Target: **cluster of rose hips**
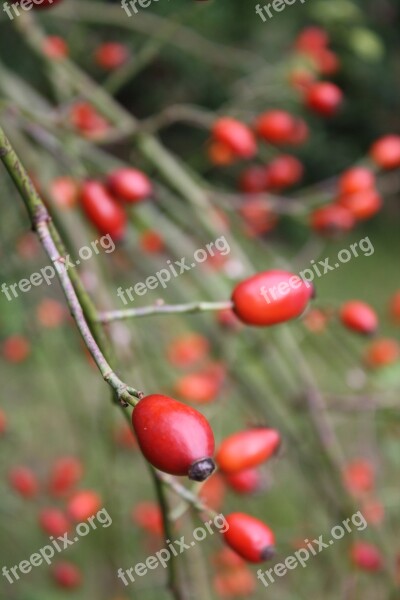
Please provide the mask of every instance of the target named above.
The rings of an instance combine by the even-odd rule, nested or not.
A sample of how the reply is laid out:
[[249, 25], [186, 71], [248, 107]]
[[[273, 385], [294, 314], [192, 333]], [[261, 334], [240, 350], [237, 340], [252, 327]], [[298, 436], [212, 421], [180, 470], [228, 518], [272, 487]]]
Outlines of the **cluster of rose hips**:
[[81, 185], [80, 198], [81, 205], [87, 217], [101, 234], [110, 234], [113, 239], [119, 240], [124, 237], [127, 224], [126, 205], [139, 203], [152, 195], [152, 185], [149, 179], [142, 171], [132, 168], [120, 168], [110, 173], [105, 183], [95, 180], [87, 180]]
[[[23, 498], [29, 500], [36, 500], [43, 491], [51, 497], [53, 502], [52, 506], [42, 506], [38, 512], [38, 524], [41, 530], [47, 535], [56, 538], [70, 531], [73, 523], [77, 524], [86, 520], [95, 514], [102, 507], [102, 500], [98, 493], [90, 489], [76, 489], [83, 476], [83, 467], [81, 461], [74, 457], [66, 456], [55, 461], [43, 490], [35, 473], [30, 468], [23, 466], [18, 466], [11, 469], [9, 473], [9, 482], [12, 489]], [[72, 589], [80, 585], [82, 580], [81, 570], [73, 563], [68, 561], [59, 561], [51, 567], [51, 574], [54, 580], [60, 587]], [[63, 502], [62, 506], [54, 505], [54, 501]]]

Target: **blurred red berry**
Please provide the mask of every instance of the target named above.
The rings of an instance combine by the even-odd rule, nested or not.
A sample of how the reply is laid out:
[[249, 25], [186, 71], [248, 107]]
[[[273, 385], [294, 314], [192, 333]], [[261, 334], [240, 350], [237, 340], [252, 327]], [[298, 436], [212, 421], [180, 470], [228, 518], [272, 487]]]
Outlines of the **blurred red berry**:
[[262, 193], [267, 189], [268, 183], [266, 168], [261, 166], [253, 166], [248, 168], [241, 172], [239, 183], [239, 187], [241, 191], [247, 194]]
[[44, 532], [55, 537], [61, 536], [65, 533], [69, 531], [70, 527], [70, 523], [65, 515], [60, 509], [56, 508], [43, 508], [39, 514], [39, 522], [40, 526]]
[[62, 457], [56, 460], [51, 470], [48, 486], [49, 492], [52, 495], [56, 497], [63, 496], [71, 492], [73, 489], [81, 479], [83, 475], [83, 467], [81, 461], [74, 457]]
[[235, 162], [236, 158], [235, 152], [226, 144], [212, 139], [208, 145], [207, 151], [209, 160], [213, 165], [222, 167], [230, 165]]
[[195, 333], [189, 333], [180, 336], [171, 342], [167, 351], [168, 360], [175, 366], [184, 367], [192, 366], [202, 360], [209, 353], [210, 347], [209, 343], [206, 337], [201, 334]]
[[313, 230], [320, 234], [333, 237], [339, 234], [348, 232], [355, 226], [355, 219], [352, 213], [348, 209], [336, 204], [330, 204], [317, 209], [311, 213], [310, 224]]
[[162, 253], [165, 249], [165, 244], [163, 239], [161, 235], [156, 231], [151, 230], [147, 230], [140, 235], [139, 242], [140, 248], [145, 252], [152, 254]]
[[100, 45], [97, 49], [94, 56], [97, 65], [106, 70], [114, 70], [123, 65], [129, 59], [129, 50], [125, 45], [118, 42], [107, 42]]
[[380, 571], [383, 566], [383, 559], [380, 551], [377, 547], [370, 543], [360, 541], [353, 544], [350, 554], [351, 561], [355, 567], [363, 571], [376, 572]]
[[325, 117], [329, 117], [335, 114], [338, 110], [343, 101], [343, 93], [335, 84], [328, 82], [315, 82], [307, 89], [305, 98], [307, 107], [311, 110]]
[[128, 449], [133, 449], [139, 447], [133, 431], [131, 427], [128, 423], [123, 423], [115, 430], [114, 435], [114, 439], [117, 445], [123, 448]]
[[367, 304], [361, 301], [355, 300], [344, 303], [340, 310], [340, 318], [342, 322], [346, 327], [359, 333], [369, 335], [377, 331], [378, 325], [378, 318], [374, 310]]
[[400, 135], [389, 134], [389, 135], [379, 138], [372, 146], [370, 150], [370, 155], [376, 164], [383, 169], [394, 169], [400, 167]]
[[326, 48], [329, 42], [329, 38], [327, 32], [323, 29], [319, 27], [315, 26], [310, 26], [303, 29], [298, 35], [295, 42], [295, 46], [296, 50], [307, 53], [317, 51]]
[[136, 504], [131, 513], [131, 518], [133, 523], [150, 533], [158, 536], [162, 536], [164, 531], [163, 526], [162, 514], [159, 505], [155, 502], [147, 501], [143, 501]]
[[100, 137], [106, 133], [110, 127], [108, 122], [102, 117], [92, 105], [87, 102], [76, 102], [71, 109], [71, 122], [74, 128], [81, 132], [84, 136], [95, 138]]
[[30, 343], [24, 336], [20, 335], [13, 335], [4, 340], [2, 348], [2, 353], [4, 358], [7, 362], [16, 363], [20, 363], [24, 362], [30, 353]]
[[218, 573], [214, 576], [213, 582], [213, 586], [219, 598], [248, 598], [253, 595], [257, 587], [257, 583], [255, 575], [251, 572], [249, 568], [245, 566], [242, 566], [234, 570], [231, 570]]
[[257, 466], [271, 458], [277, 451], [281, 442], [281, 437], [278, 431], [274, 429], [263, 427], [256, 427], [248, 430], [241, 431], [231, 435], [224, 439], [220, 445], [216, 454], [216, 462], [221, 471], [228, 474], [238, 473], [250, 468]]
[[12, 488], [15, 491], [24, 498], [29, 499], [36, 497], [39, 491], [39, 485], [36, 476], [31, 469], [22, 466], [20, 467], [14, 467], [9, 473], [9, 481]]
[[215, 511], [219, 511], [223, 505], [225, 494], [225, 485], [224, 480], [221, 475], [217, 472], [212, 474], [205, 482], [202, 486], [198, 494], [201, 501], [203, 503], [209, 508]]
[[92, 490], [81, 490], [74, 493], [68, 501], [67, 508], [68, 516], [76, 522], [81, 522], [86, 520], [97, 512], [101, 507], [101, 499], [98, 493]]
[[224, 117], [217, 120], [212, 127], [212, 136], [214, 140], [225, 145], [238, 157], [247, 159], [251, 158], [256, 154], [257, 148], [255, 139], [253, 134], [249, 127], [243, 123], [235, 119], [228, 117]]
[[7, 419], [6, 415], [4, 411], [0, 409], [0, 435], [2, 435], [6, 432], [7, 428]]
[[37, 320], [43, 327], [48, 328], [55, 328], [61, 325], [65, 320], [67, 316], [67, 312], [63, 305], [59, 302], [50, 298], [44, 298], [37, 307], [36, 312]]
[[138, 169], [128, 168], [121, 168], [114, 171], [108, 176], [107, 181], [108, 186], [111, 192], [120, 199], [128, 203], [134, 203], [139, 202], [151, 196], [152, 192], [152, 185], [147, 175]]
[[119, 240], [124, 236], [126, 227], [127, 219], [125, 212], [118, 202], [112, 197], [104, 186], [99, 182], [92, 180], [88, 180], [83, 184], [81, 194], [81, 203], [86, 216], [101, 234], [109, 234], [114, 240]]
[[298, 132], [299, 126], [302, 130], [307, 132], [307, 127], [302, 119], [298, 119], [289, 113], [283, 110], [271, 110], [260, 115], [257, 119], [255, 125], [255, 130], [258, 136], [265, 141], [275, 144], [289, 144], [296, 143], [299, 136]]
[[72, 589], [76, 588], [80, 586], [82, 582], [82, 578], [81, 573], [77, 566], [72, 563], [66, 561], [62, 561], [52, 566], [52, 576], [55, 582], [59, 587], [67, 589]]
[[400, 348], [399, 344], [396, 340], [388, 338], [381, 338], [372, 342], [367, 349], [365, 355], [365, 363], [371, 368], [377, 368], [386, 366], [392, 364], [398, 360], [400, 356]]
[[360, 191], [353, 194], [342, 196], [337, 200], [338, 204], [350, 211], [357, 220], [361, 220], [368, 219], [375, 215], [382, 208], [382, 199], [379, 193], [373, 189], [367, 189], [369, 190]]
[[297, 184], [302, 179], [304, 171], [303, 165], [297, 158], [290, 155], [281, 155], [272, 160], [267, 167], [267, 172], [269, 187], [272, 189], [279, 190], [287, 188]]
[[67, 57], [69, 53], [69, 49], [67, 44], [64, 39], [58, 36], [47, 36], [43, 41], [42, 46], [42, 50], [45, 55], [49, 58], [54, 60], [58, 60]]
[[346, 464], [343, 475], [346, 488], [355, 496], [359, 496], [364, 494], [373, 490], [375, 485], [375, 474], [374, 469], [371, 463], [365, 459], [356, 459]]
[[55, 179], [50, 183], [49, 190], [51, 197], [58, 208], [63, 209], [68, 209], [74, 207], [78, 201], [79, 187], [77, 183], [73, 178], [64, 176]]
[[225, 479], [231, 489], [240, 494], [247, 495], [255, 493], [261, 490], [263, 485], [263, 480], [259, 470], [255, 468], [249, 468], [239, 472], [225, 475]]
[[338, 183], [339, 193], [342, 195], [348, 195], [374, 188], [375, 184], [375, 176], [370, 169], [363, 167], [354, 167], [345, 171], [341, 176]]
[[389, 313], [391, 318], [396, 324], [400, 324], [400, 290], [399, 290], [391, 297], [389, 307]]

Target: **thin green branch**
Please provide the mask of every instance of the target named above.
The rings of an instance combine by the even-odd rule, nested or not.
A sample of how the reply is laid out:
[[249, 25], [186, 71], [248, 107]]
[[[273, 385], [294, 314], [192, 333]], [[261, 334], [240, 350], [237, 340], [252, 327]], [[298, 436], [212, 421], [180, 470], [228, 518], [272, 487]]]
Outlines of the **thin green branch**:
[[183, 304], [171, 305], [157, 304], [150, 306], [143, 307], [135, 309], [125, 309], [119, 310], [98, 312], [97, 321], [103, 323], [109, 323], [114, 321], [156, 315], [193, 313], [222, 310], [227, 309], [232, 309], [233, 303], [230, 301], [212, 302], [196, 302]]

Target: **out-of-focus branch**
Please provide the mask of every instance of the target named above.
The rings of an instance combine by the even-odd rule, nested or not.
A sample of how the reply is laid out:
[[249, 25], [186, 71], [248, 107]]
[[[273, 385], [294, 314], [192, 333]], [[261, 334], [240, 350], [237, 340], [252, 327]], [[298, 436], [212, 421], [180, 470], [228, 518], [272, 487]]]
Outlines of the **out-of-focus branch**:
[[126, 309], [110, 311], [103, 311], [98, 313], [97, 320], [102, 323], [109, 323], [118, 320], [125, 320], [131, 318], [143, 317], [153, 315], [193, 313], [231, 309], [234, 304], [230, 301], [212, 302], [197, 302], [175, 305], [165, 305], [161, 303], [150, 306], [143, 307], [135, 309]]

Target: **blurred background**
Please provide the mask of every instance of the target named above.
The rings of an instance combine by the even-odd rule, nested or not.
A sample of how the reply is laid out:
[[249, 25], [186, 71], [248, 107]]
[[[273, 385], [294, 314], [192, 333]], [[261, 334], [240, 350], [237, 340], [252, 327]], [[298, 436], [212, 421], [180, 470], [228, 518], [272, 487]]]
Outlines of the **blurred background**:
[[[191, 314], [158, 315], [107, 323], [101, 338], [115, 372], [137, 389], [168, 394], [197, 408], [210, 420], [218, 446], [227, 435], [258, 423], [279, 429], [283, 441], [278, 455], [259, 469], [252, 489], [236, 489], [219, 472], [202, 486], [178, 480], [217, 512], [243, 511], [259, 518], [275, 530], [278, 557], [261, 567], [265, 570], [338, 524], [360, 508], [369, 528], [351, 533], [266, 589], [256, 577], [257, 568], [225, 556], [220, 535], [210, 536], [175, 560], [183, 599], [262, 598], [297, 600], [322, 596], [334, 600], [399, 598], [400, 573], [399, 514], [400, 423], [398, 407], [400, 298], [399, 261], [400, 172], [375, 160], [370, 147], [382, 136], [399, 134], [400, 4], [396, 1], [309, 0], [295, 3], [265, 22], [255, 13], [255, 3], [232, 1], [159, 0], [129, 17], [118, 2], [65, 0], [47, 10], [23, 11], [12, 19], [0, 11], [0, 122], [46, 204], [73, 262], [82, 264], [71, 269], [99, 311], [140, 307], [162, 301], [167, 304], [228, 301], [236, 283], [256, 272], [280, 267], [296, 273], [328, 258], [335, 265], [339, 251], [367, 237], [373, 248], [315, 279], [316, 298], [301, 318], [272, 328], [246, 327], [229, 310]], [[133, 566], [161, 548], [166, 537], [153, 480], [125, 418], [103, 380], [78, 333], [56, 278], [10, 298], [0, 293], [1, 396], [0, 425], [0, 567], [17, 565], [49, 542], [49, 535], [74, 525], [73, 499], [80, 490], [89, 491], [112, 518], [112, 526], [95, 530], [55, 557], [52, 565], [39, 565], [12, 583], [0, 576], [1, 598], [15, 600], [57, 600], [61, 598], [119, 600], [172, 598], [166, 585], [167, 571], [160, 567], [125, 588], [116, 572]], [[142, 170], [152, 182], [151, 198], [125, 206], [124, 236], [115, 235], [115, 250], [108, 252], [101, 247], [84, 260], [78, 251], [107, 233], [83, 209], [81, 186], [88, 178], [101, 181], [123, 165]], [[0, 170], [0, 284], [14, 285], [49, 265], [17, 190], [3, 166]], [[287, 111], [308, 129], [300, 144], [286, 146], [258, 139], [258, 155], [244, 160], [213, 139], [213, 123], [228, 115], [252, 127], [259, 114], [276, 109]], [[313, 218], [314, 210], [337, 201], [339, 176], [356, 164], [373, 171], [382, 205], [348, 227], [319, 226]], [[170, 262], [188, 257], [223, 236], [231, 252], [218, 254], [126, 306], [117, 293], [155, 274]], [[343, 303], [354, 298], [369, 304], [378, 313], [379, 327], [375, 340], [344, 327], [338, 315]], [[172, 536], [177, 539], [202, 524], [202, 514], [169, 487], [165, 487]], [[279, 186], [258, 185], [246, 172], [253, 167], [263, 168], [284, 154], [300, 160], [302, 174]], [[332, 81], [344, 93], [341, 107], [328, 119], [306, 106], [307, 87], [317, 81]], [[328, 461], [320, 436], [320, 416], [337, 438], [339, 453]], [[74, 566], [72, 572], [56, 570], [60, 561]], [[372, 344], [385, 339], [383, 351]], [[314, 395], [322, 405], [315, 414]]]

